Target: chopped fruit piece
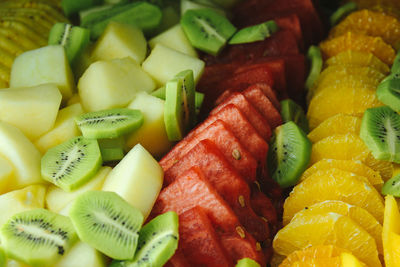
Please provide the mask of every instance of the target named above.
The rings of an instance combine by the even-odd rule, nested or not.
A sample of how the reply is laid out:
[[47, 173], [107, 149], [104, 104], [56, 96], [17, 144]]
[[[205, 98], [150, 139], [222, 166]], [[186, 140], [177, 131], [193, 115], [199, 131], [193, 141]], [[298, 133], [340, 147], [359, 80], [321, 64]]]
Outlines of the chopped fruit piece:
[[105, 256], [101, 253], [89, 245], [83, 242], [77, 242], [53, 267], [72, 267], [70, 266], [81, 267], [87, 266], [94, 267], [107, 267], [107, 260]]
[[373, 153], [368, 153], [368, 155], [364, 162], [363, 163], [372, 169], [380, 173], [381, 176], [384, 181], [386, 181], [390, 179], [392, 177], [394, 170], [393, 164], [391, 162], [376, 160], [372, 154]]
[[393, 267], [397, 266], [400, 261], [400, 255], [399, 250], [400, 246], [400, 215], [398, 206], [396, 200], [393, 196], [389, 195], [385, 197], [385, 211], [382, 236], [384, 252], [385, 265], [388, 267]]
[[277, 23], [273, 20], [272, 20], [260, 24], [247, 27], [240, 30], [233, 35], [229, 41], [229, 44], [234, 44], [249, 43], [258, 41], [262, 41], [269, 37], [274, 33], [279, 30]]
[[348, 2], [350, 3], [345, 4], [337, 9], [330, 17], [330, 22], [331, 26], [333, 26], [339, 23], [340, 21], [353, 12], [357, 10], [358, 7], [356, 3], [352, 2]]
[[1, 156], [0, 157], [0, 194], [2, 194], [8, 191], [8, 185], [14, 177], [14, 168], [10, 162]]
[[307, 54], [309, 61], [311, 61], [311, 65], [308, 78], [307, 78], [305, 86], [308, 89], [312, 88], [317, 80], [321, 72], [323, 63], [322, 58], [321, 52], [319, 48], [315, 46], [310, 46], [310, 47]]
[[281, 114], [283, 123], [285, 123], [289, 121], [292, 121], [297, 125], [303, 130], [303, 132], [307, 134], [309, 132], [309, 128], [307, 119], [304, 112], [303, 108], [291, 99], [287, 99], [282, 101], [281, 102]]
[[376, 92], [378, 99], [383, 103], [391, 108], [396, 112], [400, 112], [400, 79], [394, 78], [389, 78], [390, 76], [389, 77], [388, 75], [388, 79], [386, 79], [380, 83]]

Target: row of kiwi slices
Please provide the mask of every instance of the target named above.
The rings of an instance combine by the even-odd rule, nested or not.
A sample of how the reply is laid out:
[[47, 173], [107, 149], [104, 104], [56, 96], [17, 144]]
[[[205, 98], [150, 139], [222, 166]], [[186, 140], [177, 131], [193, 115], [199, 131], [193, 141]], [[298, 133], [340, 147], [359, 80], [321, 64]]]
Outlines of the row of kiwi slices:
[[33, 267], [41, 267], [54, 266], [55, 262], [71, 248], [78, 238], [115, 260], [110, 266], [163, 266], [174, 253], [177, 248], [179, 236], [178, 231], [178, 215], [174, 212], [167, 212], [156, 217], [142, 227], [144, 218], [141, 212], [132, 206], [114, 192], [96, 191], [88, 191], [77, 198], [72, 204], [69, 214], [71, 218], [43, 209], [37, 209], [19, 213], [11, 217], [0, 229], [0, 236], [3, 248], [7, 256], [23, 262]]

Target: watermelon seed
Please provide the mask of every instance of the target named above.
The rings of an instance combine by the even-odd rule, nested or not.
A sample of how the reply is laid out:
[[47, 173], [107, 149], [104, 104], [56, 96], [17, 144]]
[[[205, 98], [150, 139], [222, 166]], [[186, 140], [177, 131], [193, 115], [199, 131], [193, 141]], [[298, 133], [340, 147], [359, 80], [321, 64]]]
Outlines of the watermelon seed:
[[245, 206], [245, 201], [243, 196], [241, 194], [238, 199], [240, 205], [243, 209]]
[[256, 242], [256, 249], [257, 251], [261, 251], [262, 247], [261, 249], [261, 246], [259, 242]]
[[239, 150], [238, 149], [234, 149], [232, 152], [232, 155], [234, 159], [239, 160], [241, 159], [241, 154]]
[[236, 231], [241, 238], [245, 238], [245, 233], [242, 227], [241, 226], [237, 226], [236, 229]]

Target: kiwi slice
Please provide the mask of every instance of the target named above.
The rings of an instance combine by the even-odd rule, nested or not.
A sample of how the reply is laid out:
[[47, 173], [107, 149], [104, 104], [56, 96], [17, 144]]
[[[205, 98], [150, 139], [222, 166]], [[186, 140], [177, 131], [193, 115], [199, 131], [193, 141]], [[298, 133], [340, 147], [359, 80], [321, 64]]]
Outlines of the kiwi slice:
[[164, 86], [161, 87], [153, 91], [151, 94], [152, 95], [160, 99], [165, 100], [166, 92], [166, 87]]
[[61, 2], [61, 6], [63, 10], [65, 15], [69, 17], [74, 14], [79, 13], [79, 11], [87, 9], [97, 5], [101, 5], [103, 2], [103, 0], [78, 0], [80, 1], [72, 0], [62, 0]]
[[111, 258], [121, 260], [129, 260], [134, 258], [138, 242], [138, 232], [142, 225], [144, 219], [142, 213], [137, 209], [132, 206], [117, 194], [113, 192], [97, 191], [88, 191], [79, 196], [72, 204], [69, 213], [71, 219], [80, 239]]
[[394, 74], [399, 74], [400, 76], [400, 50], [398, 51], [392, 66], [391, 69], [391, 73]]
[[204, 93], [198, 92], [196, 92], [195, 95], [195, 105], [196, 115], [198, 115], [199, 114], [205, 97]]
[[75, 137], [63, 143], [48, 150], [41, 160], [41, 174], [44, 179], [58, 186], [68, 192], [78, 188], [80, 186], [88, 181], [96, 174], [102, 163], [101, 154], [97, 140], [93, 139], [87, 139], [81, 136]]
[[380, 101], [391, 108], [397, 112], [400, 112], [400, 79], [393, 77], [389, 78], [391, 79], [387, 79], [381, 82], [378, 87], [377, 92], [376, 90], [377, 97]]
[[182, 80], [182, 101], [184, 116], [184, 123], [187, 127], [191, 127], [195, 126], [196, 121], [195, 104], [195, 87], [193, 71], [189, 69], [190, 70], [185, 70], [179, 73], [174, 77]]
[[71, 246], [76, 241], [77, 236], [73, 226], [69, 218], [49, 211], [44, 209], [36, 209], [15, 214], [0, 228], [0, 236], [3, 248], [8, 256], [23, 262], [33, 267], [55, 266], [53, 265], [60, 257], [66, 253]]
[[187, 10], [181, 19], [181, 25], [185, 34], [188, 38], [193, 47], [215, 56], [219, 53], [226, 44], [228, 39], [236, 32], [236, 28], [232, 25], [228, 19], [222, 15], [211, 9], [206, 8], [204, 9]]
[[64, 23], [56, 23], [50, 31], [49, 35], [48, 44], [51, 45], [61, 45], [65, 48], [66, 54], [70, 64], [73, 64], [78, 56], [80, 56], [83, 51], [89, 43], [90, 39], [90, 31], [87, 29], [78, 26], [74, 26], [70, 24]]
[[400, 174], [399, 174], [386, 181], [384, 184], [381, 191], [383, 195], [392, 195], [395, 197], [400, 197]]
[[229, 44], [235, 44], [250, 43], [260, 41], [262, 41], [269, 37], [279, 29], [278, 26], [274, 20], [270, 20], [260, 24], [247, 27], [240, 30], [232, 36], [232, 37], [229, 42]]
[[2, 248], [1, 246], [0, 249], [0, 267], [5, 267], [7, 262], [6, 254], [5, 253], [3, 249]]
[[310, 46], [308, 50], [307, 57], [310, 63], [310, 69], [309, 74], [307, 78], [306, 83], [305, 85], [308, 90], [313, 87], [313, 86], [317, 80], [320, 74], [322, 69], [323, 63], [321, 52], [319, 47], [317, 46]]
[[75, 118], [76, 123], [80, 129], [82, 133], [85, 138], [92, 138], [96, 139], [105, 138], [116, 138], [128, 133], [130, 133], [138, 129], [142, 126], [144, 119], [142, 112], [138, 110], [126, 108], [118, 108], [112, 109], [105, 110], [86, 113], [79, 116]]
[[293, 121], [296, 124], [308, 135], [309, 129], [308, 121], [305, 115], [304, 111], [301, 106], [297, 104], [297, 103], [290, 99], [287, 99], [280, 102], [281, 104], [281, 111], [280, 111], [283, 122], [285, 123], [289, 121]]
[[274, 134], [271, 140], [270, 148], [268, 154], [268, 167], [272, 177], [280, 186], [284, 188], [292, 186], [296, 184], [302, 174], [305, 170], [309, 163], [311, 154], [311, 143], [301, 128], [292, 121], [289, 121], [275, 129]]
[[354, 2], [349, 2], [345, 4], [337, 9], [330, 17], [330, 22], [332, 27], [336, 25], [337, 24], [349, 14], [358, 9], [358, 7], [356, 3]]
[[237, 263], [235, 267], [260, 267], [260, 265], [255, 261], [249, 258], [242, 258], [244, 259], [240, 259]]
[[101, 155], [103, 162], [117, 161], [122, 159], [124, 157], [124, 153], [125, 141], [123, 137], [117, 137], [119, 138], [101, 139], [97, 139], [101, 153]]
[[400, 115], [388, 106], [384, 106], [380, 107], [372, 108], [366, 110], [363, 116], [360, 131], [360, 137], [371, 151], [374, 158], [391, 162], [400, 163]]
[[177, 249], [179, 236], [178, 229], [179, 223], [177, 213], [170, 211], [158, 216], [145, 225], [139, 232], [139, 239], [137, 251], [133, 260], [131, 261], [113, 262], [110, 267], [132, 267], [143, 266], [162, 267], [172, 256]]

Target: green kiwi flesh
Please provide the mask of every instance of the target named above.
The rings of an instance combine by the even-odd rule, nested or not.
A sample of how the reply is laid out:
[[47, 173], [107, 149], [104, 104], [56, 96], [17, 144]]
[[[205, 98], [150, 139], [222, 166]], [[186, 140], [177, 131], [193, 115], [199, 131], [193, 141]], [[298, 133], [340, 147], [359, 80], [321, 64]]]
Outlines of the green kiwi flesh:
[[178, 230], [179, 226], [178, 217], [176, 213], [172, 211], [165, 213], [158, 216], [145, 225], [139, 232], [139, 240], [136, 254], [132, 261], [119, 262], [115, 262], [110, 266], [131, 267], [144, 266], [161, 267], [173, 256], [178, 246], [179, 235]]
[[124, 153], [125, 142], [123, 137], [117, 137], [119, 138], [101, 139], [97, 139], [101, 153], [101, 155], [103, 162], [117, 161], [122, 159], [123, 158], [125, 154]]
[[227, 18], [213, 10], [208, 8], [203, 9], [187, 10], [181, 19], [181, 25], [185, 34], [193, 46], [194, 47], [200, 50], [215, 56], [219, 53], [226, 44], [228, 39], [236, 32], [236, 29]]
[[380, 101], [391, 108], [397, 112], [400, 112], [400, 79], [399, 79], [395, 77], [390, 77], [392, 78], [386, 79], [380, 83], [377, 89], [376, 93], [379, 100]]
[[64, 255], [76, 240], [77, 236], [73, 226], [69, 218], [49, 211], [44, 209], [36, 209], [15, 214], [0, 228], [0, 236], [3, 247], [8, 257], [16, 259], [34, 267], [54, 266], [54, 263], [63, 255]]
[[175, 78], [167, 82], [166, 87], [166, 94], [164, 110], [164, 122], [168, 138], [171, 141], [178, 141], [182, 139], [185, 132], [184, 117], [184, 112], [182, 102], [183, 101], [182, 94], [182, 89], [183, 83], [182, 79]]
[[236, 267], [260, 267], [260, 265], [255, 261], [249, 258], [242, 258], [244, 259], [240, 259], [235, 266]]
[[400, 175], [396, 175], [384, 183], [384, 184], [381, 191], [383, 195], [392, 195], [395, 197], [400, 197]]
[[310, 63], [310, 69], [309, 74], [307, 78], [305, 85], [307, 89], [311, 89], [317, 80], [320, 74], [322, 69], [323, 63], [321, 52], [319, 47], [315, 46], [310, 46], [308, 50], [307, 57]]
[[391, 69], [391, 73], [394, 74], [400, 74], [400, 50], [398, 51], [392, 66]]
[[118, 108], [114, 109], [111, 109], [85, 113], [75, 118], [75, 121], [82, 133], [85, 138], [92, 138], [96, 139], [105, 138], [117, 138], [121, 136], [132, 132], [138, 129], [142, 126], [144, 119], [142, 112], [139, 110], [130, 109], [126, 108]]
[[5, 267], [6, 265], [7, 259], [4, 251], [2, 247], [0, 247], [0, 267]]
[[356, 3], [354, 2], [349, 2], [340, 7], [332, 14], [330, 18], [330, 22], [332, 27], [336, 25], [337, 24], [349, 14], [354, 11], [358, 9], [358, 7]]
[[305, 170], [309, 163], [311, 154], [311, 143], [301, 128], [296, 125], [292, 120], [275, 129], [273, 137], [271, 139], [270, 148], [268, 154], [268, 167], [272, 177], [283, 188], [289, 187], [295, 185], [299, 179], [301, 175]]
[[229, 42], [229, 44], [236, 44], [249, 43], [253, 42], [262, 41], [269, 37], [279, 29], [278, 26], [275, 21], [271, 20], [260, 24], [243, 28], [233, 35]]
[[75, 137], [59, 145], [48, 150], [41, 160], [41, 172], [42, 178], [58, 186], [68, 192], [78, 188], [92, 178], [96, 174], [102, 163], [101, 154], [97, 140], [93, 139], [89, 139], [79, 136], [80, 137]]
[[79, 196], [72, 204], [69, 214], [73, 224], [81, 240], [85, 242], [111, 258], [121, 260], [129, 260], [134, 258], [138, 242], [138, 233], [143, 223], [144, 218], [141, 212], [135, 208], [114, 192], [96, 191], [89, 191]]
[[377, 159], [398, 163], [400, 163], [400, 115], [387, 106], [367, 109], [364, 113], [362, 120], [360, 131], [360, 137], [371, 151], [373, 156]]
[[90, 31], [87, 29], [78, 26], [74, 26], [70, 24], [64, 23], [56, 23], [50, 31], [49, 36], [48, 45], [61, 45], [65, 48], [66, 54], [70, 64], [73, 64], [78, 56], [80, 56], [83, 51], [89, 43], [90, 39]]
[[309, 128], [308, 121], [305, 115], [304, 111], [301, 106], [297, 104], [297, 103], [290, 99], [286, 99], [282, 101], [281, 102], [281, 111], [280, 111], [283, 122], [284, 123], [289, 122], [287, 121], [292, 121], [300, 127], [306, 134], [309, 132]]
[[74, 14], [79, 13], [79, 11], [84, 10], [97, 5], [101, 5], [103, 2], [103, 0], [78, 0], [80, 1], [72, 0], [62, 0], [61, 2], [61, 6], [63, 10], [65, 15], [69, 17]]

